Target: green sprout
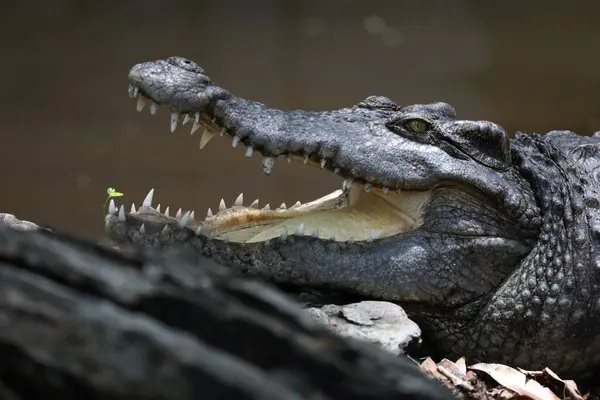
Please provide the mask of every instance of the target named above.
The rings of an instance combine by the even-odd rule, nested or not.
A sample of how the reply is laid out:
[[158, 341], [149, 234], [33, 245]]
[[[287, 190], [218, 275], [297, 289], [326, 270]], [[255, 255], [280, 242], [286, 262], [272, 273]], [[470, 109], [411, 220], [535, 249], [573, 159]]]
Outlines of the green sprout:
[[114, 188], [109, 187], [108, 189], [107, 187], [107, 192], [108, 196], [105, 201], [103, 207], [103, 216], [107, 215], [106, 214], [104, 211], [109, 200], [114, 197], [119, 197], [124, 196], [124, 193], [119, 192]]

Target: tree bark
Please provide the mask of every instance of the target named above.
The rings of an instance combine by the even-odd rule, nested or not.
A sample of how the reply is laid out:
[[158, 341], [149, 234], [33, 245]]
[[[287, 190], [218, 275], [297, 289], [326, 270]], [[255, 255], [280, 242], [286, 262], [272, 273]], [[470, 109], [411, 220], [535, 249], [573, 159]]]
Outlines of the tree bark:
[[229, 271], [182, 249], [173, 248], [159, 254], [140, 251], [117, 252], [73, 237], [47, 231], [21, 231], [0, 226], [0, 398], [8, 400], [77, 399], [166, 399], [170, 400], [199, 399], [452, 399], [451, 393], [423, 374], [409, 359], [391, 355], [371, 344], [343, 338], [316, 323], [294, 302], [277, 290], [263, 283], [235, 276]]

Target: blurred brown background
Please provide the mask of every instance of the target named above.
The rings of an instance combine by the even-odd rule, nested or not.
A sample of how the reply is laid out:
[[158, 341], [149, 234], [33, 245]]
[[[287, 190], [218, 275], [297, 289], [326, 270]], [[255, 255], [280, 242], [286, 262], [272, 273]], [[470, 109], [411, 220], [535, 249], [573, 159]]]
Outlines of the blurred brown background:
[[383, 94], [401, 103], [447, 101], [454, 105], [461, 117], [493, 120], [509, 130], [542, 131], [567, 128], [586, 135], [600, 129], [600, 22], [600, 2], [440, 0], [350, 1], [255, 0], [251, 1], [149, 0], [105, 1], [63, 0], [4, 2], [0, 11], [1, 60], [0, 65], [0, 210], [46, 225], [95, 238], [103, 235], [102, 206], [108, 185], [124, 192], [127, 205], [140, 202], [149, 188], [156, 188], [156, 199], [164, 205], [192, 208], [201, 216], [222, 197], [230, 204], [241, 190], [249, 202], [259, 196], [262, 204], [310, 200], [338, 187], [339, 179], [311, 168], [278, 161], [270, 178], [262, 174], [259, 155], [247, 161], [241, 148], [232, 149], [229, 140], [214, 140], [202, 153], [198, 150], [199, 135], [190, 136], [188, 125], [171, 135], [167, 110], [161, 109], [155, 117], [135, 111], [135, 102], [127, 97], [127, 72], [134, 63], [178, 54], [197, 61], [218, 84], [236, 93], [281, 108], [330, 109], [352, 105], [371, 94]]

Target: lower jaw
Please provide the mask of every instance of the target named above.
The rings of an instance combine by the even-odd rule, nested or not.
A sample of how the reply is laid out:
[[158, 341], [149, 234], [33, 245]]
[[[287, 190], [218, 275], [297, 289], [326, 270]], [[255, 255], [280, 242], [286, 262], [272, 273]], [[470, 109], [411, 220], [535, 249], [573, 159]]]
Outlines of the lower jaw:
[[183, 216], [179, 211], [176, 217], [171, 217], [151, 207], [147, 197], [142, 208], [129, 214], [145, 225], [181, 226], [182, 219], [186, 219], [184, 224], [186, 228], [218, 240], [237, 243], [258, 243], [277, 238], [284, 238], [288, 235], [304, 236], [340, 242], [367, 242], [404, 233], [418, 228], [422, 222], [420, 217], [423, 207], [428, 201], [431, 195], [430, 191], [389, 193], [376, 189], [366, 191], [362, 184], [356, 183], [333, 192], [321, 198], [305, 204], [298, 203], [288, 208], [283, 205], [273, 211], [267, 207], [259, 210], [256, 203], [245, 207], [241, 195], [229, 209], [222, 202], [218, 212], [214, 216], [210, 210], [204, 222]]

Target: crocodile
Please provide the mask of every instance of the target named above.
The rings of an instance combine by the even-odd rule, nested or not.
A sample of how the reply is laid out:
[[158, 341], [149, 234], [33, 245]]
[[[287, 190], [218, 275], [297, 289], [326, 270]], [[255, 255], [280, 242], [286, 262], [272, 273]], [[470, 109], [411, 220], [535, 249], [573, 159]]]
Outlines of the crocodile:
[[274, 208], [245, 203], [242, 195], [228, 208], [223, 199], [215, 213], [209, 209], [206, 218], [196, 218], [193, 211], [171, 213], [153, 206], [154, 189], [150, 191], [139, 207], [129, 210], [112, 202], [104, 222], [109, 237], [117, 243], [158, 248], [176, 244], [195, 249], [203, 255], [242, 274], [263, 278], [290, 292], [303, 289], [327, 297], [388, 301], [401, 305], [423, 330], [423, 337], [440, 356], [504, 363], [529, 369], [546, 367], [573, 376], [591, 375], [600, 362], [600, 212], [600, 138], [561, 130], [544, 133], [516, 133], [510, 137], [500, 125], [489, 121], [459, 120], [453, 107], [445, 103], [401, 105], [384, 96], [370, 96], [353, 107], [324, 111], [276, 109], [238, 96], [215, 84], [197, 63], [179, 56], [136, 64], [129, 72], [129, 96], [137, 100], [137, 111], [149, 108], [152, 115], [162, 106], [170, 110], [170, 131], [190, 123], [192, 132], [200, 132], [200, 149], [217, 136], [230, 138], [233, 147], [244, 145], [246, 158], [261, 153], [263, 171], [270, 175], [278, 158], [300, 162], [339, 175], [342, 188], [313, 201]]

